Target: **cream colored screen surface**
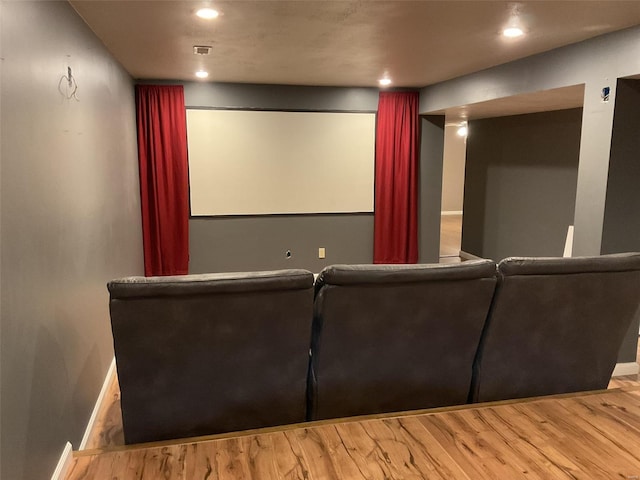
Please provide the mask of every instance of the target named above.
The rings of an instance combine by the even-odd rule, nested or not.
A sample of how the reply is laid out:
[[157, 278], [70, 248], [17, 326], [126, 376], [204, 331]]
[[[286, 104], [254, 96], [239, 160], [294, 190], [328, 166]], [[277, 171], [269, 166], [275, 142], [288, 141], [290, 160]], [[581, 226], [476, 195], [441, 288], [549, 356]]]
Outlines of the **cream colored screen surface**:
[[191, 207], [192, 216], [316, 213], [373, 212], [373, 201], [375, 115], [370, 113], [335, 113], [285, 112], [188, 109], [187, 114]]

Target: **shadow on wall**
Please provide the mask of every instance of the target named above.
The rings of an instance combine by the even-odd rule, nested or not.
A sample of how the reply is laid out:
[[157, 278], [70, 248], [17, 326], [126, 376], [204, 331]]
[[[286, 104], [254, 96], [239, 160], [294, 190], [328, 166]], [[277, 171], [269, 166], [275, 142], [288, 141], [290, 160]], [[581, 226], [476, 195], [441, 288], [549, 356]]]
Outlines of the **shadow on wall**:
[[577, 183], [581, 130], [582, 108], [471, 121], [467, 143], [462, 250], [477, 256], [499, 260], [511, 256], [562, 256], [568, 227], [573, 224]]
[[[41, 456], [44, 463], [51, 465], [53, 470], [58, 460], [54, 452], [62, 452], [63, 447], [56, 433], [71, 423], [71, 419], [64, 413], [70, 411], [64, 407], [68, 399], [52, 394], [52, 392], [70, 391], [71, 387], [61, 344], [51, 333], [47, 327], [41, 325], [37, 333], [34, 362], [31, 370], [32, 374], [30, 393], [29, 398], [33, 400], [28, 406], [28, 425], [26, 435], [26, 446], [23, 450], [22, 471], [18, 478], [36, 478], [41, 472], [40, 465], [28, 460], [35, 455]], [[53, 423], [57, 423], [54, 429], [48, 427]], [[48, 402], [41, 402], [42, 398], [47, 398]]]
[[[15, 472], [16, 478], [35, 479], [41, 474], [41, 463], [30, 461], [34, 456], [40, 457], [43, 464], [51, 465], [50, 472], [54, 470], [64, 446], [56, 432], [67, 431], [67, 440], [79, 442], [89, 418], [71, 418], [68, 412], [82, 412], [91, 411], [96, 398], [87, 398], [86, 384], [101, 383], [102, 370], [99, 353], [96, 347], [92, 348], [84, 363], [77, 382], [72, 381], [63, 353], [63, 339], [57, 339], [46, 326], [40, 326], [37, 335], [29, 398], [34, 400], [28, 406], [28, 425], [26, 435], [26, 447], [22, 450], [21, 472]], [[64, 395], [52, 395], [52, 392], [65, 392]], [[79, 385], [86, 386], [80, 389]]]

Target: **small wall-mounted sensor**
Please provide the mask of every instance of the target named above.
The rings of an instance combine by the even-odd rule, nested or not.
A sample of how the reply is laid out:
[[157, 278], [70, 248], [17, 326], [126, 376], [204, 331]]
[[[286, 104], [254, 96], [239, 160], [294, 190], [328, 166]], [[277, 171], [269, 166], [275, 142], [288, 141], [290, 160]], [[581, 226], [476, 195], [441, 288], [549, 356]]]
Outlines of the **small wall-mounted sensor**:
[[319, 247], [318, 252], [318, 258], [320, 259], [324, 259], [326, 255], [326, 252], [324, 247]]
[[193, 53], [196, 55], [209, 55], [211, 52], [212, 47], [210, 46], [193, 46]]
[[601, 94], [602, 102], [606, 103], [607, 102], [609, 101], [610, 95], [610, 87], [607, 86], [607, 87], [602, 88]]
[[290, 250], [287, 250], [285, 253], [285, 257], [288, 259], [292, 257], [292, 254]]

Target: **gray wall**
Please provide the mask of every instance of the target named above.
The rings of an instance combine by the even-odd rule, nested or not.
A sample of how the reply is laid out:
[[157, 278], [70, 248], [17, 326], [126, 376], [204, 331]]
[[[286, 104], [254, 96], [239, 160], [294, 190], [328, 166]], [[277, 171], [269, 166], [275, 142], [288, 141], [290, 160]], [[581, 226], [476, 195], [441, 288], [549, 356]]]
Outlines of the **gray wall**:
[[628, 220], [640, 218], [640, 80], [618, 80], [609, 168], [608, 183], [602, 239], [602, 254], [630, 251], [640, 251], [640, 222]]
[[[325, 266], [337, 263], [371, 263], [373, 256], [373, 214], [341, 215], [289, 215], [205, 218], [196, 216], [190, 220], [190, 272], [194, 273], [292, 268], [303, 268], [318, 272]], [[367, 88], [343, 88], [197, 83], [184, 83], [186, 107], [246, 108], [294, 110], [364, 111], [373, 112], [377, 110], [378, 90]], [[322, 260], [318, 258], [318, 247], [326, 247], [326, 258]], [[288, 249], [292, 251], [292, 257], [287, 260], [285, 253]]]
[[445, 125], [442, 185], [442, 201], [441, 210], [445, 212], [455, 212], [463, 210], [464, 185], [464, 178], [466, 155], [466, 137], [461, 137], [456, 133], [460, 126], [454, 125]]
[[[67, 440], [77, 449], [113, 355], [106, 282], [113, 277], [143, 273], [134, 107], [132, 81], [66, 2], [2, 2], [1, 27], [2, 68], [1, 83], [1, 194], [0, 198], [1, 264], [0, 276], [1, 402], [1, 478], [14, 480], [50, 478]], [[77, 81], [79, 101], [65, 99], [58, 90], [58, 83], [69, 65]]]
[[[258, 269], [303, 268], [319, 273], [325, 266], [342, 263], [371, 263], [373, 254], [373, 216], [369, 214], [348, 215], [293, 215], [205, 218], [191, 218], [190, 223], [190, 273], [203, 273], [221, 271], [248, 271]], [[318, 247], [326, 248], [326, 259], [318, 259]], [[290, 259], [285, 256], [287, 249], [292, 253]]]
[[[623, 31], [613, 33], [461, 77], [422, 89], [421, 94], [420, 111], [424, 113], [527, 93], [568, 86], [584, 84], [585, 88], [575, 206], [573, 255], [599, 255], [602, 250], [603, 233], [605, 229], [605, 207], [610, 190], [616, 184], [608, 185], [609, 166], [616, 98], [616, 82], [618, 78], [640, 74], [640, 25]], [[630, 350], [621, 352], [620, 362], [635, 362], [635, 353]], [[637, 344], [637, 329], [626, 336], [625, 345]], [[610, 101], [605, 103], [601, 98], [601, 89], [607, 86], [611, 88]]]
[[[2, 403], [3, 377], [2, 373], [3, 369], [2, 354], [2, 341], [3, 337], [2, 330], [2, 318], [1, 314], [2, 310], [2, 301], [1, 297], [2, 285], [2, 276], [0, 271], [0, 479], [2, 476], [3, 467], [2, 460], [3, 445], [2, 436]], [[0, 269], [1, 271], [2, 231], [2, 198], [1, 191], [2, 177], [1, 173], [2, 169], [2, 150], [1, 146], [2, 142], [1, 135], [2, 130], [1, 125], [1, 117], [0, 119]], [[0, 1], [0, 58], [3, 58], [2, 37], [3, 24], [4, 24], [3, 16], [4, 2]], [[2, 89], [3, 65], [4, 61], [0, 60], [0, 117], [2, 110]]]
[[[602, 254], [632, 251], [640, 251], [640, 224], [637, 220], [640, 216], [640, 80], [618, 80], [610, 158], [602, 243]], [[630, 332], [626, 337], [621, 349], [621, 358], [635, 359], [637, 335], [640, 318], [630, 327]]]
[[[574, 255], [596, 255], [600, 254], [608, 171], [608, 166], [617, 78], [640, 73], [640, 26], [613, 33], [492, 68], [427, 87], [421, 91], [420, 112], [427, 113], [442, 109], [544, 90], [573, 85], [585, 84], [585, 94], [575, 216]], [[603, 103], [600, 96], [601, 88], [611, 86], [611, 102]]]
[[466, 252], [498, 261], [509, 256], [562, 256], [568, 227], [573, 221], [580, 145], [581, 109], [558, 111], [478, 120], [470, 122], [467, 149], [462, 248]]
[[421, 117], [420, 163], [419, 168], [419, 203], [418, 212], [419, 218], [418, 223], [419, 263], [439, 263], [439, 258], [443, 166], [444, 140], [444, 116], [429, 115]]

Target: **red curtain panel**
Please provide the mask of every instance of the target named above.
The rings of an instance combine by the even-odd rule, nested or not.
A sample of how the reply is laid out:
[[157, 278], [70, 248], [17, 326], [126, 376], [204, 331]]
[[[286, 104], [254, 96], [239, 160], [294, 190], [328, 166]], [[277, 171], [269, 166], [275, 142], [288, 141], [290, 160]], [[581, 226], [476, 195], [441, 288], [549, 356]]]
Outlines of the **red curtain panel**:
[[419, 92], [381, 92], [379, 98], [376, 133], [375, 176], [374, 250], [374, 263], [418, 263], [417, 213], [417, 186], [419, 143]]
[[138, 147], [143, 233], [145, 276], [188, 274], [189, 252], [188, 222], [189, 216], [187, 140], [186, 127], [186, 118], [183, 86], [136, 85], [136, 94]]

